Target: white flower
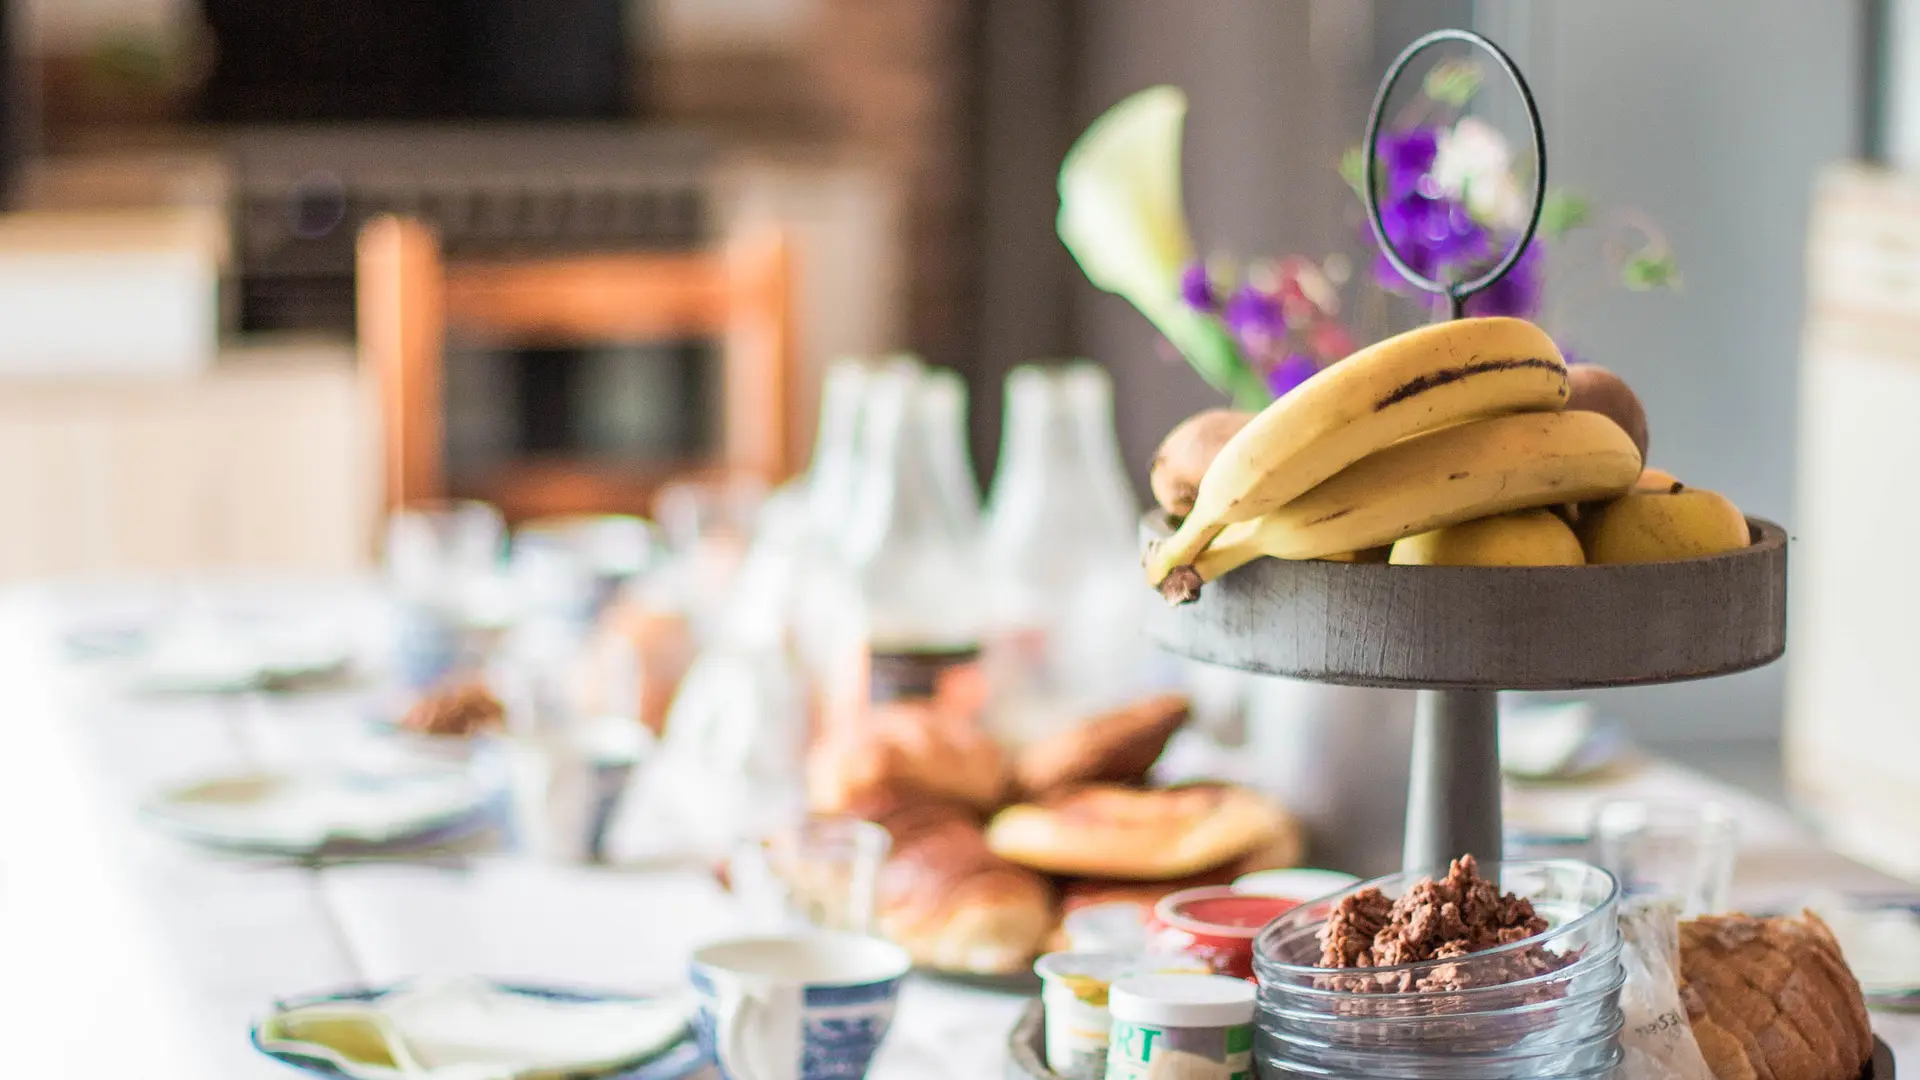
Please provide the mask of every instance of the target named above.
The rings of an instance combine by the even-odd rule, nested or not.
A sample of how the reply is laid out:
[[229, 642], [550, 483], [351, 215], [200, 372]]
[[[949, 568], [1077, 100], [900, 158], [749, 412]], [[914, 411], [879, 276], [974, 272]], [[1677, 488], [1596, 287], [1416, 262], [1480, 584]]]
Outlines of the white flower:
[[1467, 117], [1439, 133], [1436, 156], [1431, 175], [1443, 194], [1464, 201], [1469, 212], [1478, 220], [1497, 229], [1516, 230], [1523, 226], [1528, 207], [1526, 196], [1512, 170], [1512, 155], [1506, 140], [1493, 126], [1475, 117]]

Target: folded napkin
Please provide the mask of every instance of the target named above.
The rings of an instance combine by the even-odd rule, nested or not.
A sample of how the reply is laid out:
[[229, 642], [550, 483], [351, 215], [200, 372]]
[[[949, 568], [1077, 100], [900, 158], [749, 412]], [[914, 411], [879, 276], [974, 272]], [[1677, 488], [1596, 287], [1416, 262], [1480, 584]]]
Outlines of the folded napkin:
[[261, 1025], [259, 1043], [266, 1052], [325, 1060], [354, 1080], [539, 1080], [605, 1073], [638, 1065], [669, 1050], [684, 1040], [693, 1006], [691, 998], [586, 1000], [551, 997], [507, 989], [477, 977], [414, 981], [370, 1000], [331, 1000], [298, 1005], [276, 1013]]

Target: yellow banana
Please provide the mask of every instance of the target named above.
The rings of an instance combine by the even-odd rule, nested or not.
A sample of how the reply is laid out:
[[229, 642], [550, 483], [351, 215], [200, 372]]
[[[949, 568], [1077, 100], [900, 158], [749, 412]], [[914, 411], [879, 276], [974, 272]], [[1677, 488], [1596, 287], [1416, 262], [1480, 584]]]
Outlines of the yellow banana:
[[1641, 470], [1640, 454], [1629, 436], [1612, 421], [1594, 412], [1519, 413], [1461, 424], [1403, 441], [1362, 460], [1264, 517], [1233, 524], [1222, 531], [1191, 568], [1169, 578], [1161, 588], [1170, 601], [1183, 602], [1197, 596], [1199, 585], [1262, 556], [1302, 560], [1391, 544], [1405, 537], [1507, 511], [1616, 497], [1631, 489]]
[[1158, 586], [1178, 568], [1190, 565], [1224, 528], [1274, 511], [1358, 460], [1408, 437], [1474, 419], [1530, 410], [1562, 409], [1569, 393], [1565, 361], [1547, 334], [1524, 320], [1500, 317], [1459, 320], [1423, 327], [1374, 344], [1325, 369], [1261, 411], [1223, 446], [1201, 479], [1191, 511], [1172, 535], [1150, 549], [1145, 562], [1149, 583]]

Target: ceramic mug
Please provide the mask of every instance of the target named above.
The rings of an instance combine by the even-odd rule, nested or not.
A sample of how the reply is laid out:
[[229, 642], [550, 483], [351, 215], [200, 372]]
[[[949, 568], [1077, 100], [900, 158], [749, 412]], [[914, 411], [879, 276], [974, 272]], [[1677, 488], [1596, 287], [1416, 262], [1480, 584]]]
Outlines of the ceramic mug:
[[900, 984], [912, 963], [904, 950], [890, 943], [860, 934], [819, 931], [785, 935], [728, 939], [697, 949], [692, 958], [691, 980], [700, 1002], [694, 1026], [702, 1048], [716, 1061], [725, 1080], [859, 1080], [865, 1074], [890, 1025]]

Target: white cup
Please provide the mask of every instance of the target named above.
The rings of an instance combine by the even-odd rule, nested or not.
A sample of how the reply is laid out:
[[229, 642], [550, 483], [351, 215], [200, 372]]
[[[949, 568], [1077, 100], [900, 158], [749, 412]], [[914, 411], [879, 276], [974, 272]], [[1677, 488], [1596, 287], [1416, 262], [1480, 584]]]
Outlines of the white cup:
[[894, 944], [859, 934], [818, 931], [796, 934], [723, 940], [698, 949], [692, 957], [691, 980], [701, 1002], [694, 1028], [703, 1048], [717, 1063], [724, 1080], [848, 1080], [864, 1076], [891, 1023], [900, 984], [912, 964], [906, 952]]

